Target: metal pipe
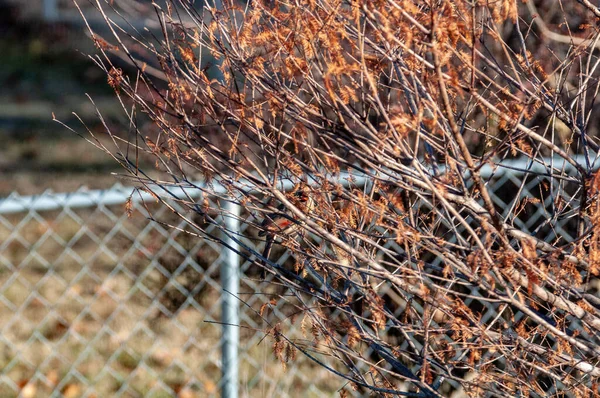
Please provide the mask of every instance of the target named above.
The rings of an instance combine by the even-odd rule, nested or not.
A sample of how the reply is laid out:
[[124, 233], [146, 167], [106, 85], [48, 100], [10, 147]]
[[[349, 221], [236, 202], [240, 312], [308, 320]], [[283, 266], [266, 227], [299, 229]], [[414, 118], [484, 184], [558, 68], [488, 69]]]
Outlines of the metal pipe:
[[221, 340], [222, 348], [222, 398], [238, 398], [238, 364], [239, 328], [239, 301], [238, 297], [239, 283], [239, 244], [228, 235], [240, 232], [240, 217], [241, 209], [239, 205], [228, 201], [224, 206], [226, 211], [223, 215], [227, 232], [224, 237], [224, 242], [232, 249], [226, 249], [226, 254], [221, 269], [221, 280], [223, 292], [221, 293], [222, 303], [222, 336]]
[[57, 4], [57, 0], [44, 0], [43, 3], [43, 17], [46, 22], [53, 22], [58, 20], [59, 16], [58, 8]]
[[[45, 211], [58, 210], [66, 207], [71, 208], [82, 208], [102, 205], [106, 206], [122, 204], [126, 202], [135, 188], [118, 185], [106, 190], [80, 190], [76, 192], [64, 193], [45, 192], [39, 195], [27, 196], [21, 196], [13, 194], [4, 199], [0, 199], [0, 214], [9, 214], [30, 211]], [[483, 178], [490, 178], [493, 174], [497, 177], [504, 173], [522, 174], [527, 168], [530, 158], [509, 159], [498, 163], [499, 167], [495, 168], [487, 164], [480, 169], [480, 173]], [[200, 196], [203, 191], [193, 186], [208, 190], [208, 185], [202, 182], [197, 182], [192, 185], [187, 184], [183, 187], [172, 186], [165, 189], [157, 187], [153, 191], [164, 199], [179, 199], [196, 198]], [[144, 191], [138, 191], [131, 198], [134, 203], [144, 200], [154, 200], [154, 196]], [[572, 171], [573, 167], [563, 159], [556, 157], [554, 161], [554, 168], [559, 169], [565, 167], [565, 171]], [[540, 173], [546, 170], [539, 162], [534, 162], [527, 172], [534, 173]], [[215, 193], [220, 194], [227, 192], [224, 186], [214, 181], [210, 187]], [[349, 183], [345, 180], [349, 175], [342, 171], [336, 179], [343, 184]], [[284, 180], [280, 189], [286, 190], [292, 188], [293, 184], [290, 180]], [[574, 155], [573, 157], [580, 165], [585, 165], [583, 155]], [[366, 177], [354, 174], [355, 184], [360, 184]], [[599, 169], [600, 162], [595, 162], [591, 170]], [[550, 159], [545, 157], [544, 161], [549, 165]], [[445, 168], [441, 167], [439, 171], [443, 172]]]

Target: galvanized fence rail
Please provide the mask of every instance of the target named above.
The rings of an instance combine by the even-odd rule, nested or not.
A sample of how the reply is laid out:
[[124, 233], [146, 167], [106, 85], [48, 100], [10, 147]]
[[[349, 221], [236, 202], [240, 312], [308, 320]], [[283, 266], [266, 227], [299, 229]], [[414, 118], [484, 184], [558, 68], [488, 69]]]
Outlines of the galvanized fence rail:
[[[252, 397], [279, 396], [333, 396], [343, 386], [342, 382], [306, 358], [300, 356], [285, 369], [274, 359], [269, 340], [263, 340], [265, 326], [255, 312], [275, 294], [285, 293], [259, 281], [256, 267], [213, 242], [195, 238], [187, 233], [191, 227], [145, 193], [133, 195], [131, 218], [126, 214], [124, 204], [132, 194], [132, 188], [116, 185], [108, 190], [87, 190], [58, 194], [50, 192], [35, 196], [11, 195], [0, 202], [0, 396], [105, 397], [167, 397], [247, 396]], [[496, 168], [485, 166], [481, 174], [489, 183], [494, 202], [507, 211], [522, 198], [538, 196], [546, 167], [526, 160], [515, 160]], [[553, 198], [547, 195], [537, 207], [526, 209], [528, 216], [512, 220], [515, 226], [548, 239], [572, 240], [568, 218], [546, 223]], [[226, 212], [218, 218], [230, 230], [238, 231], [237, 239], [260, 252], [262, 243], [243, 221], [245, 215], [237, 204], [216, 202], [208, 196], [213, 206], [223, 206]], [[270, 317], [283, 320], [287, 315], [282, 303], [272, 303]], [[553, 164], [569, 174], [569, 165], [560, 160]], [[185, 194], [201, 200], [200, 190], [188, 190]], [[278, 261], [282, 264], [289, 260], [290, 253], [282, 252]], [[170, 196], [183, 197], [182, 189], [172, 189]], [[496, 309], [490, 306], [485, 317], [497, 316]], [[236, 240], [229, 237], [228, 244], [236, 249]], [[208, 226], [209, 232], [218, 233], [217, 226]], [[149, 210], [158, 222], [148, 220]], [[170, 205], [184, 211], [174, 200]]]

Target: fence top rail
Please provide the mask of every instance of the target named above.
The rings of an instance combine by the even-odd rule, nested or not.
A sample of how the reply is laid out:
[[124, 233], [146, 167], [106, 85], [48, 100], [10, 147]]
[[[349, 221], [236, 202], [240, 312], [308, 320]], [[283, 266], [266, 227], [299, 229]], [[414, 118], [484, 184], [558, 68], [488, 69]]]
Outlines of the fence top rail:
[[[57, 210], [64, 208], [82, 208], [117, 205], [126, 203], [129, 199], [136, 202], [152, 200], [154, 195], [140, 190], [132, 196], [135, 187], [117, 184], [110, 188], [102, 190], [91, 190], [83, 188], [73, 192], [59, 193], [48, 191], [38, 195], [22, 196], [17, 193], [13, 193], [4, 199], [0, 199], [0, 214], [10, 214], [31, 211], [39, 212]], [[485, 164], [480, 170], [480, 174], [484, 179], [501, 176], [506, 173], [511, 173], [517, 175], [528, 173], [539, 174], [548, 174], [548, 168], [551, 163], [555, 170], [560, 170], [564, 168], [566, 172], [574, 171], [574, 167], [559, 156], [553, 159], [545, 158], [544, 163], [534, 162], [527, 158], [510, 159], [496, 164]], [[198, 182], [189, 185], [185, 188], [175, 186], [157, 189], [155, 193], [161, 197], [174, 199], [197, 198], [208, 185], [203, 182]], [[226, 192], [226, 187], [216, 182], [211, 184], [211, 190], [218, 194]], [[587, 163], [583, 155], [576, 155], [572, 157], [578, 163], [585, 167]], [[352, 174], [355, 183], [359, 184], [369, 177]], [[283, 181], [282, 190], [292, 189], [291, 181]], [[341, 181], [347, 181], [350, 174], [342, 173], [337, 178]], [[591, 158], [592, 170], [598, 169], [600, 164]], [[442, 166], [439, 172], [443, 172]], [[199, 188], [190, 187], [195, 186]]]

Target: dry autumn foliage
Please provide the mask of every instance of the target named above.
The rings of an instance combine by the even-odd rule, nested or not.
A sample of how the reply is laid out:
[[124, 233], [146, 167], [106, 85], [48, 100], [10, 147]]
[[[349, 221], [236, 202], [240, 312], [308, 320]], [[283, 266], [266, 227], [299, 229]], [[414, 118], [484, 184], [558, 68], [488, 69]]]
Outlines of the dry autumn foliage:
[[[182, 0], [154, 6], [157, 31], [152, 35], [111, 22], [112, 1], [95, 0], [112, 33], [104, 38], [91, 30], [99, 53], [92, 58], [106, 73], [131, 122], [129, 138], [115, 133], [106, 125], [115, 147], [90, 140], [115, 157], [142, 189], [181, 187], [202, 189], [205, 196], [240, 203], [254, 240], [261, 229], [275, 236], [275, 246], [288, 248], [297, 260], [294, 269], [281, 266], [242, 241], [241, 255], [268, 271], [295, 296], [278, 298], [294, 305], [295, 316], [268, 329], [276, 357], [285, 364], [304, 354], [339, 376], [342, 397], [354, 390], [388, 396], [448, 396], [455, 391], [471, 396], [595, 396], [600, 375], [600, 300], [597, 296], [600, 265], [600, 176], [594, 172], [598, 148], [598, 84], [599, 10], [588, 1], [541, 2], [513, 0], [483, 1], [352, 0], [254, 1], [243, 3], [227, 0], [201, 8]], [[540, 196], [515, 199], [509, 209], [495, 206], [493, 186], [480, 172], [486, 166], [494, 173], [503, 170], [503, 160], [527, 158], [528, 168], [520, 171], [521, 186], [536, 180]], [[225, 210], [191, 200], [180, 200], [197, 218], [181, 213], [198, 227], [198, 237], [222, 241], [207, 230]], [[539, 232], [566, 218], [575, 239], [559, 236], [549, 241]], [[531, 231], [518, 228], [533, 206], [541, 207], [546, 217]], [[294, 231], [274, 233], [271, 224], [261, 221], [279, 216], [298, 226]], [[306, 335], [303, 339], [288, 338], [285, 331], [296, 318]], [[141, 159], [154, 158], [156, 170], [142, 167]], [[298, 192], [309, 193], [313, 207], [300, 200]], [[268, 320], [268, 302], [259, 312]], [[226, 188], [226, 194], [214, 191], [217, 183]], [[503, 194], [519, 198], [520, 191]], [[282, 190], [283, 181], [293, 189]]]

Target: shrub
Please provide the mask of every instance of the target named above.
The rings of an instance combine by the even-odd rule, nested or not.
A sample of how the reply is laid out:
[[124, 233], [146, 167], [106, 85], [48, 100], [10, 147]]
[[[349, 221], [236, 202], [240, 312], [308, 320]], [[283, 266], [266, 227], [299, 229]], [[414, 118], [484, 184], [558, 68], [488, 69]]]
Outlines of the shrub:
[[[244, 247], [240, 254], [276, 276], [296, 297], [295, 307], [311, 343], [286, 337], [286, 324], [270, 328], [275, 355], [285, 363], [300, 350], [358, 389], [384, 395], [441, 396], [457, 388], [472, 396], [546, 396], [562, 392], [585, 397], [597, 393], [600, 319], [596, 288], [600, 262], [598, 217], [600, 180], [593, 163], [597, 152], [598, 32], [595, 22], [600, 13], [589, 1], [566, 2], [539, 15], [534, 1], [501, 0], [496, 2], [383, 0], [252, 1], [247, 4], [224, 0], [221, 7], [194, 8], [189, 1], [167, 1], [166, 8], [155, 7], [162, 37], [117, 28], [104, 13], [113, 35], [105, 39], [92, 32], [99, 54], [95, 59], [123, 104], [136, 134], [131, 140], [113, 133], [115, 148], [104, 147], [145, 190], [174, 186], [198, 188], [191, 181], [201, 177], [206, 183], [203, 194], [242, 204], [249, 218], [242, 220], [265, 235], [267, 244], [293, 252], [295, 267], [280, 267], [271, 254]], [[513, 192], [495, 191], [490, 181], [505, 172], [508, 159], [525, 159]], [[223, 210], [184, 200], [180, 201], [203, 221], [196, 226], [201, 236]], [[138, 167], [143, 156], [156, 159], [156, 171]], [[544, 213], [543, 220], [525, 227], [536, 210]], [[572, 233], [574, 239], [552, 232], [557, 225]], [[123, 71], [115, 62], [115, 54], [131, 65]], [[212, 189], [217, 183], [227, 188], [225, 195]], [[499, 207], [493, 198], [503, 198], [508, 207]], [[110, 1], [97, 7], [110, 11]], [[138, 123], [145, 116], [152, 127]], [[533, 188], [539, 195], [523, 196]]]

